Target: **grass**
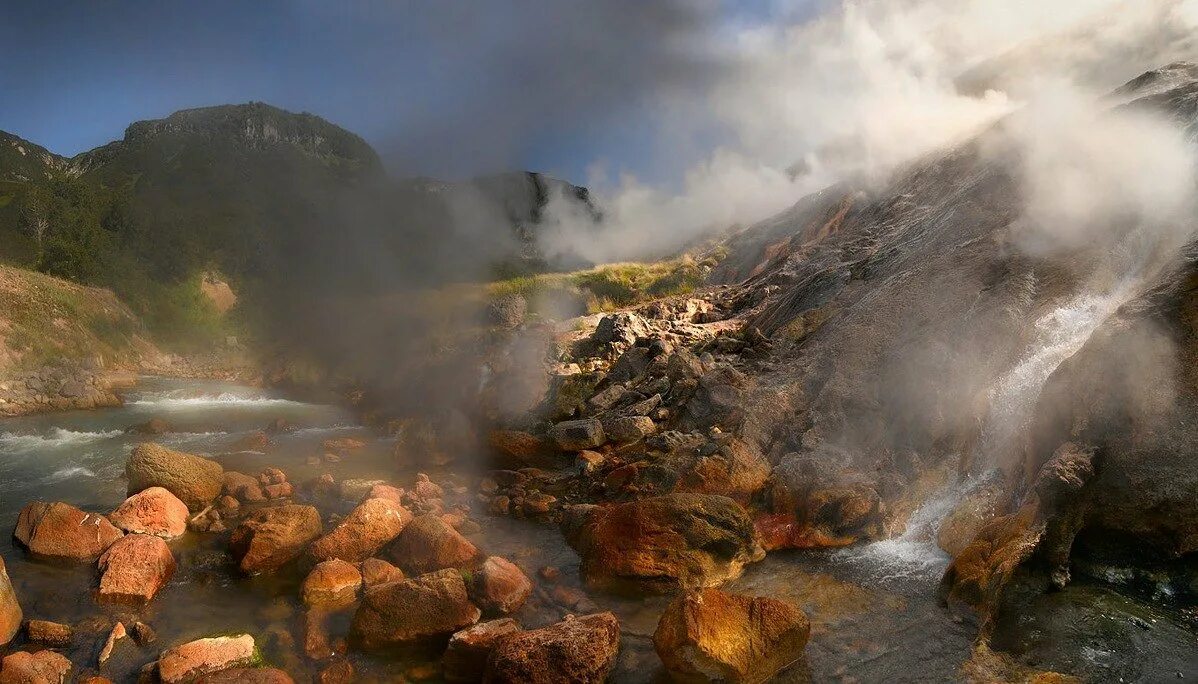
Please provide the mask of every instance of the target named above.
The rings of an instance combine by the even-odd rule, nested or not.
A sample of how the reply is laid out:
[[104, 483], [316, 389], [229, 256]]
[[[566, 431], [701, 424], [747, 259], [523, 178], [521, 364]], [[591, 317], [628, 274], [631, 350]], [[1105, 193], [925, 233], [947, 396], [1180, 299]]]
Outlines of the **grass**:
[[699, 287], [711, 265], [706, 262], [697, 262], [689, 256], [651, 263], [625, 263], [611, 264], [577, 272], [517, 276], [488, 285], [488, 294], [495, 298], [515, 294], [524, 296], [529, 302], [530, 310], [545, 315], [561, 314], [560, 308], [577, 308], [578, 312], [597, 313], [632, 306], [663, 297], [688, 294]]

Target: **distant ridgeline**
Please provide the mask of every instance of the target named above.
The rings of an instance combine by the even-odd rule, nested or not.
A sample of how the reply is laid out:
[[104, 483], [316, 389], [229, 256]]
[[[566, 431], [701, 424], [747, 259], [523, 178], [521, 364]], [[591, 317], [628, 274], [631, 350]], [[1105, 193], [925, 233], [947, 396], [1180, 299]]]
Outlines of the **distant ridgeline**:
[[209, 309], [200, 291], [203, 274], [220, 273], [241, 296], [240, 315], [262, 323], [262, 316], [315, 297], [385, 294], [407, 286], [479, 280], [578, 265], [579, 259], [548, 264], [536, 247], [537, 229], [550, 198], [560, 193], [598, 223], [600, 216], [585, 189], [533, 173], [507, 173], [462, 183], [389, 178], [377, 153], [363, 139], [316, 116], [291, 113], [259, 102], [180, 111], [162, 120], [136, 122], [127, 128], [124, 138], [69, 159], [0, 131], [0, 263], [31, 268], [79, 282], [113, 288], [167, 344], [202, 346], [236, 330]]

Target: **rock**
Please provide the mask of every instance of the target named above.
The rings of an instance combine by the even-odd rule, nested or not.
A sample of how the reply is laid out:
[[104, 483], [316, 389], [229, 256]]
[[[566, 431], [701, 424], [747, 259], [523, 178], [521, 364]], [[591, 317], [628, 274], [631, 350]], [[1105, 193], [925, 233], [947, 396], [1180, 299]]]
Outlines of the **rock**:
[[233, 532], [230, 541], [230, 550], [243, 572], [252, 573], [275, 570], [298, 557], [321, 533], [322, 528], [319, 512], [313, 506], [293, 505], [285, 505], [261, 509], [247, 516]]
[[307, 611], [304, 617], [304, 652], [310, 659], [319, 661], [339, 655], [344, 655], [344, 644], [335, 643], [330, 636], [329, 627], [331, 611], [323, 608], [314, 608]]
[[261, 667], [241, 667], [221, 671], [205, 676], [198, 680], [198, 684], [293, 684], [294, 680], [286, 671], [277, 668]]
[[332, 663], [319, 672], [319, 680], [320, 684], [349, 684], [354, 681], [355, 676], [355, 672], [352, 664], [347, 660], [342, 659]]
[[338, 491], [341, 499], [348, 502], [360, 502], [366, 498], [372, 488], [376, 485], [383, 484], [387, 484], [385, 480], [371, 479], [350, 478], [341, 481], [338, 485]]
[[126, 499], [108, 518], [115, 526], [128, 533], [137, 533], [148, 534], [168, 539], [178, 537], [186, 531], [189, 512], [186, 504], [164, 487], [150, 487]]
[[428, 514], [415, 517], [386, 549], [386, 557], [408, 573], [419, 574], [447, 568], [464, 568], [473, 565], [480, 555], [478, 549], [455, 529], [436, 515]]
[[69, 625], [43, 620], [29, 620], [25, 627], [26, 636], [30, 641], [51, 647], [62, 648], [69, 646], [73, 638], [73, 630]]
[[266, 498], [271, 500], [291, 497], [294, 492], [292, 484], [288, 482], [267, 485], [262, 488]]
[[361, 563], [361, 571], [364, 586], [368, 589], [374, 586], [405, 579], [404, 573], [398, 568], [384, 560], [376, 558], [369, 558]]
[[474, 573], [470, 592], [471, 598], [486, 614], [503, 615], [514, 613], [525, 603], [532, 591], [532, 583], [522, 570], [510, 561], [498, 556], [489, 556]]
[[246, 634], [235, 636], [226, 636], [200, 639], [180, 645], [163, 652], [158, 662], [159, 675], [162, 681], [167, 684], [196, 681], [205, 676], [229, 669], [243, 667], [255, 664], [258, 659], [253, 636]]
[[272, 467], [268, 467], [261, 472], [258, 477], [258, 481], [263, 487], [281, 484], [287, 482], [287, 475], [280, 469]]
[[371, 498], [362, 502], [330, 532], [316, 541], [309, 549], [309, 555], [315, 560], [325, 560], [336, 558], [355, 563], [363, 561], [372, 556], [401, 534], [412, 519], [412, 514], [396, 501], [385, 498]]
[[597, 348], [611, 348], [619, 352], [635, 344], [638, 339], [649, 335], [650, 327], [643, 318], [635, 314], [627, 312], [619, 312], [602, 317], [590, 339]]
[[176, 563], [168, 546], [161, 538], [147, 535], [133, 534], [122, 538], [113, 544], [99, 559], [99, 568], [102, 574], [99, 592], [99, 599], [106, 602], [125, 603], [139, 605], [149, 602], [174, 574]]
[[404, 494], [404, 490], [387, 484], [377, 484], [372, 486], [365, 499], [372, 499], [377, 498], [390, 500], [398, 503], [402, 503]]
[[356, 566], [343, 560], [334, 559], [323, 561], [315, 566], [304, 581], [301, 592], [303, 601], [309, 605], [324, 604], [343, 604], [352, 602], [363, 582], [362, 575]]
[[769, 598], [745, 596], [710, 588], [681, 594], [669, 604], [661, 617], [653, 638], [656, 652], [677, 681], [732, 682], [765, 682], [801, 657], [810, 633], [810, 624], [805, 614], [790, 604]]
[[133, 637], [137, 644], [144, 647], [157, 641], [157, 634], [151, 626], [143, 622], [139, 621], [134, 623], [133, 628]]
[[745, 565], [762, 559], [765, 554], [759, 542], [752, 522], [740, 506], [727, 497], [695, 494], [672, 494], [605, 506], [576, 506], [566, 510], [562, 523], [563, 534], [582, 559], [580, 568], [583, 578], [590, 586], [616, 588], [626, 584], [647, 591], [669, 592], [687, 588], [714, 586], [739, 575]]
[[134, 425], [128, 428], [126, 432], [130, 434], [147, 435], [161, 435], [173, 431], [173, 427], [166, 420], [159, 418], [152, 418], [146, 422]]
[[201, 511], [221, 494], [224, 482], [222, 467], [216, 462], [190, 454], [174, 451], [153, 443], [143, 443], [135, 447], [126, 464], [126, 473], [128, 480], [128, 493], [132, 495], [154, 486], [165, 488], [185, 503], [192, 512]]
[[422, 500], [440, 499], [444, 497], [444, 489], [435, 483], [424, 473], [418, 473], [417, 480], [413, 488], [413, 494], [417, 499]]
[[527, 301], [522, 295], [514, 293], [493, 298], [488, 303], [486, 309], [486, 319], [491, 325], [508, 330], [516, 328], [524, 323], [528, 308]]
[[563, 421], [553, 426], [548, 433], [549, 438], [563, 451], [578, 451], [597, 448], [607, 441], [603, 429], [602, 423], [596, 419], [580, 419], [582, 420]]
[[25, 506], [20, 512], [13, 537], [34, 556], [48, 559], [87, 562], [95, 561], [111, 544], [122, 537], [122, 532], [110, 523], [107, 518], [99, 514], [87, 513], [66, 503], [33, 502]]
[[447, 569], [422, 575], [415, 578], [379, 585], [368, 590], [353, 618], [350, 634], [352, 640], [366, 649], [443, 647], [453, 633], [478, 621], [481, 611], [468, 600], [466, 586], [459, 571]]
[[127, 632], [123, 623], [118, 621], [111, 630], [98, 656], [98, 664], [103, 666], [111, 657], [119, 640], [126, 638]]
[[19, 651], [5, 657], [0, 665], [0, 684], [62, 684], [66, 682], [72, 669], [72, 663], [65, 657], [48, 649], [33, 653]]
[[358, 450], [365, 448], [366, 442], [360, 439], [348, 437], [325, 440], [322, 444], [323, 450], [334, 452], [344, 452]]
[[527, 432], [512, 430], [492, 430], [487, 437], [487, 444], [496, 459], [499, 467], [519, 468], [524, 467], [553, 467], [560, 464], [560, 458], [553, 446], [542, 439]]
[[881, 538], [885, 533], [882, 500], [869, 474], [842, 468], [843, 455], [833, 450], [822, 450], [811, 453], [786, 455], [774, 470], [770, 497], [773, 513], [789, 521], [789, 538], [775, 538], [769, 548], [817, 548], [845, 546], [861, 540]]
[[620, 644], [620, 626], [615, 616], [608, 612], [577, 618], [570, 616], [564, 621], [539, 629], [517, 633], [498, 639], [488, 659], [483, 681], [493, 684], [555, 684], [561, 682], [604, 682], [616, 660]]
[[442, 660], [443, 677], [449, 682], [478, 682], [482, 680], [489, 655], [498, 639], [521, 631], [520, 624], [510, 618], [503, 618], [479, 624], [456, 633], [451, 638]]
[[223, 474], [222, 490], [224, 494], [231, 496], [245, 503], [266, 501], [266, 498], [257, 479], [235, 471], [228, 471]]
[[19, 603], [2, 557], [0, 557], [0, 648], [11, 641], [21, 627], [23, 612]]
[[224, 516], [235, 516], [240, 510], [241, 504], [235, 497], [227, 495], [223, 495], [216, 501], [216, 506]]
[[973, 541], [984, 526], [1002, 514], [1007, 503], [1007, 495], [1000, 479], [996, 478], [981, 483], [967, 493], [942, 522], [937, 534], [937, 544], [952, 557], [958, 555]]
[[608, 419], [602, 421], [603, 433], [614, 442], [625, 443], [637, 442], [655, 433], [656, 426], [652, 419], [644, 416], [635, 416], [627, 417], [621, 416]]
[[271, 446], [271, 441], [269, 436], [263, 431], [257, 431], [236, 440], [227, 446], [226, 450], [230, 452], [266, 452]]

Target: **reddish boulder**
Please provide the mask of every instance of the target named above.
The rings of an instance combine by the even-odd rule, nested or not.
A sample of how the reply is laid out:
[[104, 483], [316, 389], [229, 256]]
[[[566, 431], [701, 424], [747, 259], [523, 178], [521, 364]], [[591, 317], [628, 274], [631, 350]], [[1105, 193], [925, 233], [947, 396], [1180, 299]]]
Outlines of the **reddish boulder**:
[[29, 620], [25, 626], [26, 637], [32, 642], [55, 648], [64, 648], [70, 645], [73, 639], [73, 630], [69, 625], [43, 620]]
[[98, 565], [102, 574], [99, 592], [100, 601], [134, 604], [148, 603], [175, 573], [176, 563], [168, 546], [161, 538], [147, 535], [134, 534], [126, 536], [115, 543], [100, 557]]
[[19, 651], [5, 657], [0, 665], [0, 684], [62, 684], [67, 681], [72, 668], [72, 663], [62, 655], [48, 650], [43, 650], [35, 653]]
[[0, 556], [0, 647], [6, 645], [16, 634], [20, 629], [23, 613], [18, 601], [4, 562]]
[[478, 682], [482, 680], [487, 660], [497, 641], [501, 638], [522, 631], [519, 623], [509, 617], [482, 623], [458, 632], [452, 636], [442, 660], [443, 679], [450, 682]]
[[265, 432], [259, 431], [240, 438], [231, 443], [225, 450], [232, 452], [244, 452], [248, 451], [257, 452], [266, 452], [271, 446], [270, 438]]
[[474, 572], [471, 590], [471, 598], [485, 613], [502, 615], [514, 613], [522, 606], [532, 592], [532, 582], [519, 567], [504, 558], [497, 556], [491, 556]]
[[154, 443], [143, 443], [134, 448], [126, 464], [126, 473], [128, 480], [128, 493], [132, 495], [151, 487], [163, 487], [183, 501], [191, 511], [198, 512], [215, 500], [221, 493], [224, 479], [222, 466], [214, 461], [197, 456], [171, 450]]
[[466, 586], [459, 571], [447, 569], [396, 582], [376, 586], [366, 592], [352, 622], [350, 634], [352, 640], [367, 649], [402, 647], [407, 649], [442, 648], [453, 633], [477, 622], [482, 612], [468, 600]]
[[404, 573], [398, 568], [384, 560], [376, 558], [369, 558], [361, 563], [361, 571], [364, 587], [369, 588], [378, 585], [405, 579]]
[[198, 684], [293, 684], [294, 680], [291, 676], [281, 669], [264, 667], [242, 667], [225, 670], [205, 676], [198, 680]]
[[463, 568], [471, 566], [479, 559], [479, 551], [473, 544], [437, 515], [428, 514], [414, 518], [387, 548], [386, 555], [407, 573], [418, 574], [448, 568]]
[[320, 535], [322, 528], [319, 512], [313, 506], [285, 505], [260, 509], [251, 514], [233, 531], [230, 541], [230, 550], [243, 572], [252, 573], [275, 570], [298, 557]]
[[229, 471], [224, 473], [222, 483], [222, 490], [224, 494], [231, 496], [244, 503], [261, 502], [266, 498], [257, 479], [239, 472]]
[[13, 537], [34, 556], [56, 560], [82, 561], [93, 562], [114, 542], [122, 537], [122, 532], [110, 523], [106, 517], [98, 514], [88, 513], [66, 503], [33, 502], [25, 506], [20, 513]]
[[269, 499], [274, 499], [287, 498], [292, 496], [294, 492], [292, 484], [287, 482], [267, 485], [262, 488], [264, 495]]
[[372, 498], [362, 502], [330, 532], [316, 541], [309, 550], [310, 556], [317, 560], [337, 558], [351, 562], [360, 562], [372, 556], [399, 535], [412, 519], [412, 513], [395, 501], [383, 498]]
[[196, 681], [201, 678], [221, 671], [253, 665], [259, 659], [253, 637], [247, 634], [200, 639], [180, 645], [163, 652], [158, 662], [158, 669], [161, 680], [167, 684]]
[[404, 495], [404, 490], [387, 484], [374, 484], [365, 498], [369, 499], [378, 498], [391, 500], [397, 503], [401, 503]]
[[343, 560], [334, 559], [318, 563], [307, 576], [302, 587], [302, 597], [304, 602], [310, 605], [321, 604], [343, 604], [352, 602], [362, 584], [362, 575], [356, 566]]
[[137, 533], [148, 534], [168, 539], [178, 537], [186, 531], [189, 512], [186, 504], [166, 489], [161, 487], [150, 487], [128, 498], [108, 518], [115, 526], [128, 533]]
[[543, 628], [510, 635], [497, 640], [488, 659], [484, 681], [496, 684], [555, 684], [561, 682], [603, 682], [614, 665], [620, 644], [620, 623], [611, 612], [581, 617], [568, 616], [566, 620]]

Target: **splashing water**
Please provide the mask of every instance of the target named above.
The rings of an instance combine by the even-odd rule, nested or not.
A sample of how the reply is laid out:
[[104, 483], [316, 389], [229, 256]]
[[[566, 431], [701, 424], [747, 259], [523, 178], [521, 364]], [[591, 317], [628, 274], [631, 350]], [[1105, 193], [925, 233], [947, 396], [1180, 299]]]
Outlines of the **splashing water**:
[[936, 543], [936, 536], [940, 523], [952, 510], [968, 490], [970, 486], [960, 486], [955, 482], [951, 482], [934, 496], [923, 503], [912, 515], [903, 534], [898, 537], [840, 550], [834, 553], [834, 557], [844, 562], [867, 570], [876, 581], [882, 582], [912, 579], [932, 579], [940, 576], [950, 560], [948, 556]]

